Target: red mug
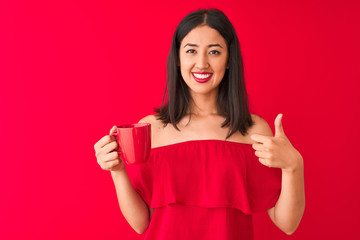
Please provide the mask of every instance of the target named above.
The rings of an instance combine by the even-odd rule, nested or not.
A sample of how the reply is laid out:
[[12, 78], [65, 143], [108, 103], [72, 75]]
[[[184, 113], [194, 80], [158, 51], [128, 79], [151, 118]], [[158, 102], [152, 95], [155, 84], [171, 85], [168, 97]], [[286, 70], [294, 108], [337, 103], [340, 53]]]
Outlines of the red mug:
[[121, 158], [125, 163], [130, 164], [136, 164], [145, 163], [148, 159], [150, 153], [151, 147], [151, 123], [135, 123], [133, 124], [127, 124], [118, 126], [116, 131], [112, 135], [116, 136], [119, 147], [119, 153]]

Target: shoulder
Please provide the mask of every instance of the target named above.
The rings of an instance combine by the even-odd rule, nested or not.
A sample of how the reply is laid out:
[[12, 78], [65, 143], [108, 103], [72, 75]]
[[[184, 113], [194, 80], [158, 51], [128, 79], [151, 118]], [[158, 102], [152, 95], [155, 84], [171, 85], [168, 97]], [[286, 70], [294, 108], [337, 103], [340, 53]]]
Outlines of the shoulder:
[[161, 129], [162, 125], [161, 126], [161, 121], [157, 119], [155, 115], [150, 115], [146, 116], [141, 119], [140, 119], [138, 123], [150, 123], [151, 125], [152, 136], [154, 133], [158, 133]]
[[[273, 133], [269, 125], [266, 120], [259, 116], [254, 114], [251, 114], [252, 119], [254, 123], [254, 124], [248, 131], [249, 136], [251, 136], [253, 134], [258, 134], [268, 136], [273, 136]], [[250, 140], [254, 143], [256, 142], [254, 140]]]
[[150, 123], [152, 124], [156, 122], [157, 121], [155, 115], [150, 115], [146, 116], [141, 119], [140, 119], [138, 123]]

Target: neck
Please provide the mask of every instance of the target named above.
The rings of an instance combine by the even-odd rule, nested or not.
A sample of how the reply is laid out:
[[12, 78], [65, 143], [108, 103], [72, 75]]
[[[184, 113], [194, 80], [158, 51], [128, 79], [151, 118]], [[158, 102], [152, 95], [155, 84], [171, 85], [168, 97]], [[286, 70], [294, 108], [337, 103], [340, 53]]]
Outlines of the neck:
[[[205, 117], [209, 116], [218, 115], [217, 102], [217, 96], [218, 96], [217, 92], [213, 92], [213, 93], [205, 95], [203, 94], [192, 94], [191, 107], [191, 114], [195, 116], [201, 117]], [[190, 114], [190, 111], [188, 111], [188, 114]]]

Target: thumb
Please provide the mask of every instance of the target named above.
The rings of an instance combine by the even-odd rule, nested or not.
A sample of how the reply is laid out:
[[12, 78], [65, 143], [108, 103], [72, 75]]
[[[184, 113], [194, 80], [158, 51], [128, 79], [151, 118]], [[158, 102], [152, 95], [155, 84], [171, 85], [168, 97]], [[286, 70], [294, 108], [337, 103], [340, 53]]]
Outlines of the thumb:
[[275, 120], [275, 137], [282, 136], [280, 135], [285, 135], [282, 124], [282, 120], [283, 114], [278, 114]]
[[111, 128], [110, 133], [111, 136], [114, 132], [118, 131], [117, 130], [117, 126], [115, 125]]

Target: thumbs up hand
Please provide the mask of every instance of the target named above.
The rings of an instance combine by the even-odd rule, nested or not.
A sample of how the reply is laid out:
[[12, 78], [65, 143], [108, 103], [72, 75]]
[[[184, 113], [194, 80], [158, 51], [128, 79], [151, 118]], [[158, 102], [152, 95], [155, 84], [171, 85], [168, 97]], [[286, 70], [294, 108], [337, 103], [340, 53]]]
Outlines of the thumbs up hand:
[[289, 140], [286, 136], [281, 122], [283, 114], [278, 114], [275, 120], [275, 133], [274, 137], [267, 136], [258, 134], [253, 134], [249, 137], [257, 142], [252, 145], [255, 150], [255, 156], [259, 157], [259, 161], [264, 165], [270, 167], [280, 168], [284, 171], [292, 172], [303, 165], [303, 160], [301, 154], [294, 148]]

